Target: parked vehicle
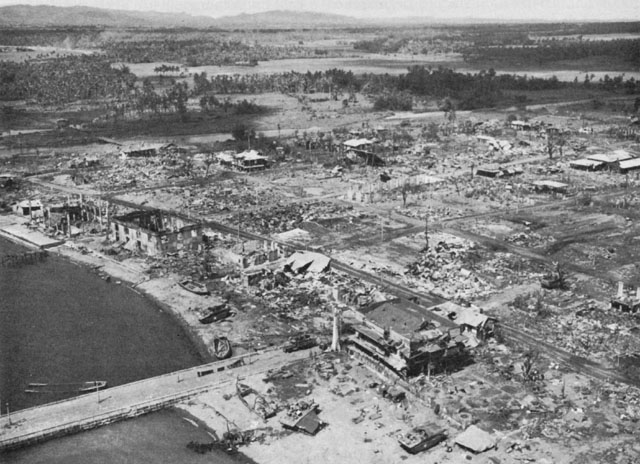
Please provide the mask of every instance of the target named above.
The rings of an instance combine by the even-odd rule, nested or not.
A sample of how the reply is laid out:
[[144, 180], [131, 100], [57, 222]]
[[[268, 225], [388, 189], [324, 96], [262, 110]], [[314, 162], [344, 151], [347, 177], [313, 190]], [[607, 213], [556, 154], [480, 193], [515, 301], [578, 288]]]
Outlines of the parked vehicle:
[[290, 338], [283, 347], [283, 351], [287, 353], [300, 350], [311, 348], [317, 345], [317, 340], [309, 334], [305, 334]]
[[435, 424], [424, 424], [426, 425], [419, 426], [406, 433], [399, 436], [398, 439], [400, 446], [410, 454], [415, 454], [429, 449], [446, 440], [447, 435], [445, 430], [437, 427]]

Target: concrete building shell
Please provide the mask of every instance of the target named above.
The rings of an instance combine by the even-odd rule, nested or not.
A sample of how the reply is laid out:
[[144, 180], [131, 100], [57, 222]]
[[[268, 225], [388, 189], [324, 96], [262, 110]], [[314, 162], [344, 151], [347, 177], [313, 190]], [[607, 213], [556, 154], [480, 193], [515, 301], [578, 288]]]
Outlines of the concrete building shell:
[[109, 241], [119, 243], [132, 250], [139, 250], [151, 256], [155, 256], [190, 248], [196, 248], [202, 244], [202, 226], [197, 223], [189, 223], [178, 217], [169, 215], [158, 210], [151, 211], [138, 211], [111, 218], [109, 222]]
[[373, 304], [354, 313], [357, 323], [353, 325], [354, 334], [350, 338], [350, 344], [385, 367], [403, 376], [411, 376], [423, 373], [433, 373], [453, 367], [468, 358], [464, 343], [465, 339], [458, 326], [447, 319], [434, 314], [418, 305], [402, 299], [396, 299]]

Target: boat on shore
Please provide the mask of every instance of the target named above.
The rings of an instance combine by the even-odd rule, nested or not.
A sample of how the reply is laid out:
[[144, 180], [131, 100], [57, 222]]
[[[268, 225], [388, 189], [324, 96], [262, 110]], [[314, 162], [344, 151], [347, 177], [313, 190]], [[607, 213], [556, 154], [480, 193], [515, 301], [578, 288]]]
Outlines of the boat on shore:
[[107, 381], [101, 380], [99, 381], [91, 381], [71, 383], [29, 383], [24, 391], [27, 393], [85, 393], [95, 391], [106, 388], [107, 384]]
[[225, 303], [217, 306], [210, 307], [206, 310], [209, 312], [198, 320], [202, 324], [208, 324], [226, 319], [230, 314], [230, 307]]
[[226, 337], [219, 337], [214, 339], [214, 344], [215, 354], [217, 359], [221, 360], [229, 358], [232, 354], [232, 350], [230, 342]]
[[199, 295], [209, 295], [210, 293], [206, 285], [196, 282], [191, 279], [186, 279], [177, 283], [186, 290]]

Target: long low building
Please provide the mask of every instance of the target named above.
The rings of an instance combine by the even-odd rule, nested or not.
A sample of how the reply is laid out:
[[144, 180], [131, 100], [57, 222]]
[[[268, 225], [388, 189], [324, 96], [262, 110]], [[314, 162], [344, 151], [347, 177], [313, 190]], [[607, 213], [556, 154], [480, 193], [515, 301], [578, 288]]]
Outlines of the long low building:
[[610, 169], [616, 169], [619, 163], [623, 161], [628, 160], [632, 158], [631, 154], [623, 150], [617, 150], [610, 153], [602, 154], [596, 154], [587, 156], [587, 160], [603, 163], [604, 166]]
[[621, 161], [619, 164], [619, 169], [620, 173], [625, 174], [631, 171], [635, 170], [640, 169], [640, 158], [634, 158], [636, 159], [632, 159]]
[[544, 180], [540, 181], [536, 181], [532, 183], [536, 191], [545, 192], [566, 193], [568, 189], [568, 184], [550, 180]]
[[574, 169], [590, 171], [596, 171], [601, 169], [604, 167], [604, 163], [602, 161], [598, 161], [585, 158], [584, 159], [580, 159], [569, 162], [569, 166]]
[[250, 171], [266, 169], [269, 163], [269, 159], [256, 150], [251, 150], [240, 153], [235, 153], [227, 151], [216, 154], [216, 158], [220, 164], [246, 171]]

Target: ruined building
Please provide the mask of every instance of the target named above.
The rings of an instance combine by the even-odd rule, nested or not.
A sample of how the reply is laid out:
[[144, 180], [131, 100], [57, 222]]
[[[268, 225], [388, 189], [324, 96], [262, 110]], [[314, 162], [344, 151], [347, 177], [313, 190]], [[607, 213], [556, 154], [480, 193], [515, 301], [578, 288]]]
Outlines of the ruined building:
[[441, 317], [407, 300], [395, 299], [373, 304], [356, 312], [357, 323], [353, 325], [354, 334], [350, 337], [351, 349], [362, 354], [382, 369], [391, 371], [404, 376], [410, 376], [422, 373], [432, 373], [452, 369], [466, 361], [467, 351], [464, 343], [466, 338], [460, 331], [460, 327], [446, 318]]
[[197, 248], [202, 242], [202, 225], [194, 222], [189, 223], [183, 219], [168, 214], [158, 210], [138, 211], [110, 218], [108, 240], [122, 244], [128, 249], [141, 251], [151, 256], [192, 248]]

